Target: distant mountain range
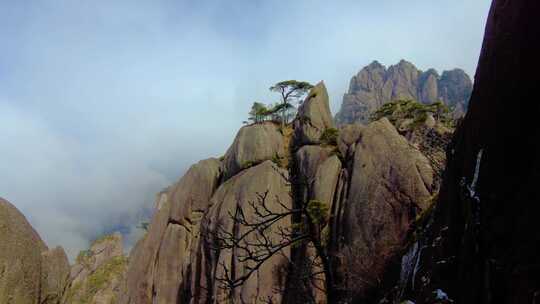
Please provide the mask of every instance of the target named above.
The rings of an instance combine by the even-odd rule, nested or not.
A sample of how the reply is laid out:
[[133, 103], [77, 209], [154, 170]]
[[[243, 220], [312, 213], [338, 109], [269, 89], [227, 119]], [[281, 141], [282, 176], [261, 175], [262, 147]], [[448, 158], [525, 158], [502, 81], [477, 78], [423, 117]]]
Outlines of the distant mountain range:
[[424, 72], [408, 61], [402, 60], [398, 63], [387, 68], [376, 61], [365, 67], [356, 75], [352, 77], [348, 92], [344, 95], [341, 108], [335, 117], [338, 125], [348, 124], [358, 122], [367, 123], [372, 112], [388, 102], [400, 99], [412, 99], [427, 104], [441, 100], [453, 110], [455, 117], [464, 116], [472, 90], [472, 80], [462, 69], [456, 69], [445, 71], [440, 76], [435, 69], [430, 69]]

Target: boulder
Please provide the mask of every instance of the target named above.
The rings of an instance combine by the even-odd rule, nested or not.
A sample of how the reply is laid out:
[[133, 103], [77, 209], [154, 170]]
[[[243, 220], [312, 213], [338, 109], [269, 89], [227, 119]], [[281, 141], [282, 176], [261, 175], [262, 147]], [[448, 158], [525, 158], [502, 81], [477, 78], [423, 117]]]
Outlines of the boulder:
[[186, 224], [193, 220], [192, 218], [195, 212], [201, 217], [208, 207], [210, 196], [217, 187], [221, 174], [221, 164], [219, 160], [212, 158], [200, 162], [192, 166], [180, 180], [176, 184], [171, 187], [168, 196], [170, 203], [170, 219], [179, 223]]
[[323, 147], [316, 145], [307, 145], [300, 148], [295, 154], [296, 163], [298, 168], [298, 174], [302, 180], [311, 180], [314, 178], [318, 168], [320, 164], [328, 158], [332, 152], [333, 149], [330, 147]]
[[311, 89], [308, 95], [300, 107], [299, 106], [297, 117], [294, 123], [294, 141], [296, 146], [299, 146], [311, 144], [319, 144], [321, 136], [326, 129], [333, 128], [335, 127], [330, 110], [328, 93], [323, 81], [321, 81]]
[[334, 196], [340, 173], [342, 166], [341, 162], [336, 155], [333, 155], [320, 164], [315, 175], [313, 179], [312, 187], [310, 195], [310, 199], [321, 201], [329, 207], [333, 206], [334, 200]]
[[360, 124], [347, 124], [340, 127], [338, 138], [337, 140], [338, 148], [342, 156], [347, 157], [354, 153], [356, 143], [359, 139], [362, 133], [364, 126]]
[[23, 215], [14, 206], [4, 199], [0, 198], [0, 303], [27, 304], [38, 304], [40, 299], [41, 265], [42, 260], [41, 253], [48, 249], [45, 244]]
[[334, 152], [334, 148], [330, 147], [324, 147], [312, 145], [306, 145], [299, 149], [295, 154], [296, 162], [298, 168], [297, 172], [298, 184], [299, 189], [297, 189], [298, 193], [302, 193], [303, 201], [306, 202], [312, 199], [321, 201], [330, 206], [332, 205], [334, 192], [341, 167], [341, 162]]
[[271, 122], [253, 124], [242, 127], [237, 134], [233, 143], [227, 151], [224, 157], [223, 164], [223, 171], [224, 179], [228, 179], [242, 170], [262, 162], [266, 160], [270, 160], [276, 157], [284, 157], [288, 151], [285, 146], [285, 140], [277, 125]]

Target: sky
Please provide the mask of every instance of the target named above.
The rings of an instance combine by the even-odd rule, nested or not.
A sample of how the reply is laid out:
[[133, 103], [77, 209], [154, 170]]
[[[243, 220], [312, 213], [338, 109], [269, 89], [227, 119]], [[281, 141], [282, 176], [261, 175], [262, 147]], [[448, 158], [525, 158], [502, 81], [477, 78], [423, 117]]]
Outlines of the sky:
[[278, 98], [267, 89], [280, 80], [297, 79], [315, 83], [323, 79], [329, 91], [333, 113], [337, 112], [351, 77], [375, 59], [388, 66], [406, 58], [421, 69], [435, 68], [439, 71], [460, 67], [473, 77], [477, 65], [490, 0], [361, 0], [339, 1], [300, 0], [291, 1], [269, 0], [210, 1], [156, 0], [150, 1], [118, 0], [34, 0], [20, 1], [0, 0], [0, 195], [20, 209], [50, 247], [62, 245], [71, 258], [102, 234], [119, 230], [125, 235], [126, 248], [130, 248], [143, 232], [135, 227], [151, 213], [155, 194], [182, 176], [189, 166], [201, 159], [223, 155], [244, 120], [253, 101], [275, 102]]

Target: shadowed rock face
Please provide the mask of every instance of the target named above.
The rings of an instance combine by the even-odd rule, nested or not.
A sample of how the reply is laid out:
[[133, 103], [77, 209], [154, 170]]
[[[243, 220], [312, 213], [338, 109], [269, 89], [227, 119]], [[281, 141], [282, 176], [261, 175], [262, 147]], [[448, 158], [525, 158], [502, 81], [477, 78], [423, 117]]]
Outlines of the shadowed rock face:
[[0, 303], [25, 304], [29, 303], [50, 304], [58, 304], [65, 289], [69, 272], [69, 265], [64, 250], [60, 247], [50, 250], [20, 212], [15, 207], [5, 200], [0, 198]]
[[448, 155], [448, 161], [436, 209], [427, 222], [415, 233], [420, 237], [410, 246], [401, 270], [407, 270], [407, 260], [418, 266], [398, 284], [402, 290], [398, 302], [407, 299], [417, 303], [434, 303], [434, 297], [443, 293], [456, 303], [540, 303], [540, 233], [538, 217], [540, 213], [540, 193], [537, 185], [540, 178], [540, 130], [537, 117], [540, 109], [536, 92], [540, 79], [536, 71], [540, 68], [538, 57], [540, 50], [540, 2], [532, 0], [494, 0], [491, 7], [468, 113], [456, 131]]
[[351, 79], [349, 92], [344, 95], [341, 108], [335, 118], [338, 125], [357, 123], [368, 123], [371, 114], [385, 103], [400, 99], [412, 99], [424, 103], [431, 103], [441, 100], [454, 109], [454, 114], [461, 117], [465, 112], [472, 89], [472, 83], [469, 77], [463, 70], [457, 69], [443, 72], [441, 76], [433, 69], [423, 72], [417, 69], [412, 63], [403, 60], [396, 64], [387, 68], [376, 61], [364, 68], [355, 76]]

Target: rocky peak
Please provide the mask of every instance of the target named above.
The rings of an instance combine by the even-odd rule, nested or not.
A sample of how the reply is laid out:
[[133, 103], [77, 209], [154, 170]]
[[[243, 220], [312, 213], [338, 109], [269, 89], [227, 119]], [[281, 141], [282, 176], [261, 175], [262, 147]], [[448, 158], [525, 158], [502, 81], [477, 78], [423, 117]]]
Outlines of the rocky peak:
[[420, 70], [410, 62], [402, 60], [397, 64], [391, 66], [387, 69], [376, 61], [364, 68], [351, 79], [349, 90], [344, 96], [341, 109], [336, 116], [336, 121], [338, 125], [357, 122], [365, 124], [369, 122], [371, 114], [386, 103], [400, 99], [412, 99], [426, 104], [433, 103], [440, 100], [444, 102], [454, 110], [456, 116], [460, 116], [465, 112], [472, 89], [472, 82], [468, 75], [462, 70], [458, 69], [443, 72], [440, 76], [436, 70], [430, 69], [424, 72]]
[[306, 98], [300, 107], [296, 118], [294, 124], [295, 145], [299, 146], [309, 144], [319, 144], [321, 136], [326, 129], [334, 128], [334, 122], [330, 110], [328, 93], [323, 81], [321, 81], [311, 89]]
[[365, 68], [373, 70], [376, 69], [385, 69], [385, 68], [379, 61], [375, 60], [369, 64], [369, 65]]
[[450, 107], [455, 109], [455, 116], [463, 116], [466, 112], [468, 103], [466, 103], [461, 101], [466, 101], [470, 98], [472, 90], [472, 82], [469, 76], [462, 69], [454, 69], [449, 71], [444, 71], [439, 80], [440, 99], [445, 101]]

